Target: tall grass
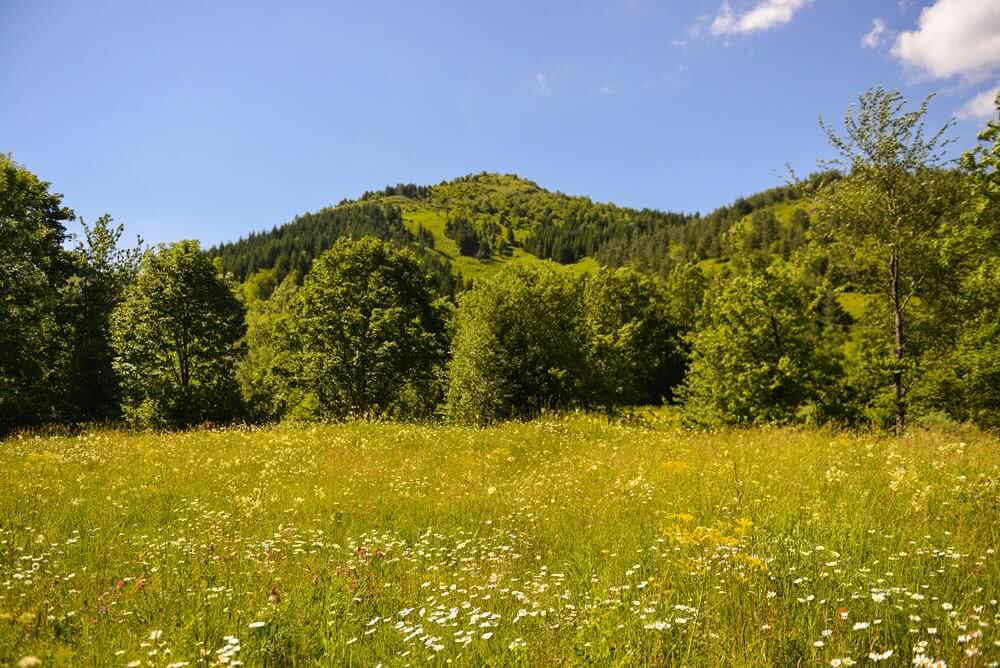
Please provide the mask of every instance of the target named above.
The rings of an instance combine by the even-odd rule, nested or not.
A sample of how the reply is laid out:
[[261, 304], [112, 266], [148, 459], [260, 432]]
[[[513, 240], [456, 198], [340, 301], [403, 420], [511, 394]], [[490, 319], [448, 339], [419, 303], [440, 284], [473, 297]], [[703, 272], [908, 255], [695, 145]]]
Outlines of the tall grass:
[[770, 429], [703, 435], [609, 423], [598, 417], [579, 416], [485, 429], [369, 424], [141, 435], [100, 432], [71, 437], [19, 437], [0, 444], [0, 664], [135, 666], [232, 665], [692, 665], [844, 665], [885, 660], [887, 665], [995, 665], [1000, 658], [1000, 568], [995, 550], [1000, 540], [1000, 461], [997, 441], [985, 436], [918, 433], [901, 440]]

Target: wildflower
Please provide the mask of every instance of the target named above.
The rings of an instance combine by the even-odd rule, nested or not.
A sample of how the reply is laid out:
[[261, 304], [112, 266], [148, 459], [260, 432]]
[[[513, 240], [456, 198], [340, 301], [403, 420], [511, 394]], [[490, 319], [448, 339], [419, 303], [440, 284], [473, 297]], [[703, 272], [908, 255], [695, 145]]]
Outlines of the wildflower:
[[824, 646], [825, 645], [824, 641], [820, 640], [818, 640], [813, 643], [814, 647], [820, 648]]
[[248, 628], [253, 629], [258, 629], [266, 626], [267, 622], [261, 621], [255, 621], [248, 624]]
[[481, 640], [488, 640], [493, 637], [493, 632], [487, 632], [482, 634], [481, 638], [483, 639]]
[[155, 642], [159, 641], [159, 640], [162, 635], [162, 630], [153, 630], [149, 636], [149, 640]]
[[37, 668], [42, 666], [42, 661], [38, 658], [34, 656], [25, 656], [18, 661], [16, 665], [17, 668]]
[[889, 649], [884, 652], [880, 653], [874, 652], [869, 653], [868, 657], [871, 661], [875, 662], [879, 662], [885, 660], [889, 658], [894, 654], [894, 650]]
[[853, 631], [865, 630], [871, 625], [867, 622], [858, 622], [853, 625]]

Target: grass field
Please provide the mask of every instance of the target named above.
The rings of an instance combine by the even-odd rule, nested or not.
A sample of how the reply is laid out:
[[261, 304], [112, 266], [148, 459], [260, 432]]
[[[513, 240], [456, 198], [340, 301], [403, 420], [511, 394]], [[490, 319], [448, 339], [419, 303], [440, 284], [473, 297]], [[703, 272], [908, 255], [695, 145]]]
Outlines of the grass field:
[[361, 424], [147, 435], [96, 432], [74, 437], [19, 437], [0, 444], [0, 665], [192, 666], [197, 665], [675, 665], [722, 666], [913, 665], [986, 666], [1000, 661], [1000, 462], [998, 442], [986, 436], [918, 433], [901, 440], [772, 429], [704, 435], [575, 415], [483, 430], [453, 427]]

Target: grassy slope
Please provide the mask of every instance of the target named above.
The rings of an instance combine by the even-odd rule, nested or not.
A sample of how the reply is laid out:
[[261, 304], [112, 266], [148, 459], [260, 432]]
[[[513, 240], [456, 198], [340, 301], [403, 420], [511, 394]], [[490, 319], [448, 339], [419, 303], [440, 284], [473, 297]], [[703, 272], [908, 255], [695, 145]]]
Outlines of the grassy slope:
[[[440, 184], [433, 187], [430, 197], [425, 200], [416, 200], [398, 196], [383, 197], [375, 200], [399, 205], [403, 211], [404, 220], [409, 230], [415, 233], [421, 225], [434, 236], [435, 250], [450, 261], [455, 269], [465, 278], [479, 279], [487, 277], [511, 260], [531, 263], [544, 261], [518, 247], [503, 254], [499, 253], [486, 260], [461, 255], [455, 242], [445, 235], [445, 225], [449, 217], [449, 212], [462, 212], [467, 214], [479, 202], [485, 198], [502, 198], [519, 195], [537, 198], [542, 201], [568, 197], [562, 194], [546, 191], [532, 182], [508, 175], [488, 174], [465, 180], [457, 180]], [[577, 273], [590, 273], [600, 267], [594, 258], [588, 257], [568, 266]], [[530, 235], [531, 227], [522, 223], [514, 227], [514, 235], [517, 242], [522, 242]], [[473, 221], [483, 217], [472, 215]]]
[[921, 433], [900, 441], [772, 429], [707, 435], [613, 425], [594, 417], [578, 416], [488, 429], [367, 424], [136, 436], [105, 432], [73, 438], [24, 438], [5, 441], [0, 449], [0, 645], [0, 664], [9, 665], [27, 654], [43, 658], [45, 665], [218, 664], [225, 657], [252, 665], [397, 665], [454, 660], [467, 665], [830, 665], [831, 659], [893, 651], [891, 665], [909, 665], [918, 652], [954, 665], [985, 665], [1000, 659], [1000, 565], [995, 551], [1000, 534], [1000, 471], [995, 440]]

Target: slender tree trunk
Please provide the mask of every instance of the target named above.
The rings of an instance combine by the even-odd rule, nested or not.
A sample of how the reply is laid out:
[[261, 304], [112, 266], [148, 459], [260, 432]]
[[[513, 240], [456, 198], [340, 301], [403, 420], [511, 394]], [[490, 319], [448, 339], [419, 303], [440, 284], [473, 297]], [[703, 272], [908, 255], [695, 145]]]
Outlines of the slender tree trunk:
[[904, 333], [904, 322], [899, 282], [900, 272], [898, 249], [894, 247], [890, 258], [890, 277], [894, 317], [895, 353], [896, 363], [893, 375], [893, 379], [895, 390], [895, 434], [900, 437], [905, 430], [905, 407], [903, 383]]

